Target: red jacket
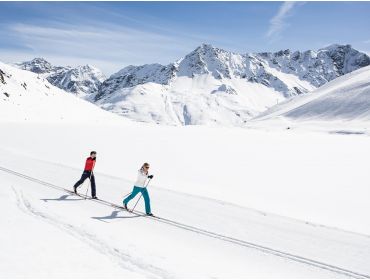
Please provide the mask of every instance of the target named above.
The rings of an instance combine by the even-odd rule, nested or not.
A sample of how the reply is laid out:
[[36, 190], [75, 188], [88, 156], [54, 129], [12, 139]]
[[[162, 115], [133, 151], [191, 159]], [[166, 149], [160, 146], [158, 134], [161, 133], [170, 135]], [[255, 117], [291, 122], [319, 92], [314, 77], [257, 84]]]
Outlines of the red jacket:
[[94, 157], [94, 159], [90, 157], [89, 157], [86, 159], [85, 168], [84, 170], [87, 171], [92, 171], [92, 170], [94, 167], [96, 159]]

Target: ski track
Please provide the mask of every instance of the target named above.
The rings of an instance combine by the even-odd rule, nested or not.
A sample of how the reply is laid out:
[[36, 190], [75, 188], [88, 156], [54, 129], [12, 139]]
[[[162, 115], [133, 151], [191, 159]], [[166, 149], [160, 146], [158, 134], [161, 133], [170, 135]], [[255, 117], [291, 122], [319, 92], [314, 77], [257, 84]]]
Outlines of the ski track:
[[54, 217], [38, 210], [34, 207], [31, 204], [24, 196], [22, 190], [18, 193], [16, 189], [12, 186], [17, 203], [17, 206], [22, 212], [35, 218], [41, 219], [42, 221], [52, 225], [67, 233], [77, 239], [87, 244], [93, 249], [106, 256], [123, 268], [136, 273], [138, 272], [149, 278], [174, 278], [174, 276], [165, 271], [150, 264], [146, 263], [141, 260], [136, 259], [116, 248], [110, 246], [102, 240], [82, 229], [70, 224], [64, 222], [58, 217]]
[[[370, 275], [363, 274], [342, 268], [303, 257], [249, 242], [191, 226], [167, 219], [158, 217], [154, 217], [144, 216], [147, 218], [185, 230], [217, 239], [237, 245], [257, 250], [266, 254], [278, 256], [287, 260], [296, 262], [332, 272], [352, 278], [365, 279], [370, 279]], [[95, 246], [95, 242], [99, 242], [96, 237], [69, 224], [63, 224], [45, 214], [34, 210], [28, 201], [22, 197], [24, 206], [29, 210], [25, 212], [44, 219], [45, 219], [51, 223], [60, 227], [63, 229], [67, 229], [69, 233], [77, 232], [79, 235], [81, 240], [86, 241], [84, 237], [89, 237], [91, 242], [87, 243], [90, 245]], [[71, 193], [71, 191], [63, 188], [26, 175], [0, 166], [0, 170], [14, 175], [30, 181], [56, 189], [60, 191]], [[119, 258], [125, 260], [129, 257], [115, 248], [113, 249], [107, 245], [105, 245], [100, 248], [94, 248], [106, 255], [106, 251], [112, 255], [115, 259]], [[171, 278], [168, 273], [162, 273], [165, 271], [152, 267], [150, 268], [151, 272], [158, 277], [166, 278]], [[102, 200], [95, 200], [93, 202], [115, 208], [119, 207], [118, 205]], [[136, 263], [129, 260], [127, 261], [143, 270], [148, 268], [141, 262]], [[136, 211], [132, 214], [143, 214], [139, 211]], [[123, 267], [127, 269], [124, 265]], [[158, 272], [163, 272], [159, 274]]]

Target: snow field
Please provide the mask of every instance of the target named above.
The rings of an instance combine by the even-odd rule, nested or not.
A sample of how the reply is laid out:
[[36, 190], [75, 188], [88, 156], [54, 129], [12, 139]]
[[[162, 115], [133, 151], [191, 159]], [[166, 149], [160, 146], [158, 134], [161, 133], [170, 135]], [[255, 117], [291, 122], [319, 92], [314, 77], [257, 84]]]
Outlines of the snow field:
[[[343, 275], [295, 262], [254, 249], [250, 249], [220, 240], [201, 235], [111, 208], [32, 182], [1, 172], [1, 176], [5, 186], [1, 191], [1, 197], [6, 199], [7, 203], [1, 203], [2, 210], [11, 209], [13, 218], [3, 222], [10, 233], [17, 233], [17, 245], [4, 246], [2, 268], [6, 276], [23, 275], [58, 277], [62, 275], [69, 276], [94, 276], [134, 278], [139, 277], [300, 277], [312, 277], [337, 278]], [[351, 255], [351, 251], [358, 254], [369, 239], [357, 235], [308, 225], [273, 215], [269, 215], [219, 202], [153, 188], [151, 192], [153, 206], [157, 205], [156, 210], [161, 215], [222, 233], [261, 242], [270, 240], [270, 245], [295, 248], [296, 252], [311, 254], [315, 257], [346, 265], [366, 272], [364, 263], [358, 261], [367, 255]], [[60, 173], [64, 173], [65, 178], [79, 175], [79, 170], [28, 158], [2, 151], [2, 164], [15, 165], [25, 173], [30, 171], [31, 166], [38, 178], [50, 180]], [[118, 194], [129, 190], [131, 182], [97, 173], [100, 183], [99, 196], [116, 202], [120, 200]], [[317, 251], [322, 245], [318, 246], [309, 253], [304, 246], [296, 247], [304, 239], [308, 238], [320, 242], [321, 238], [327, 234], [333, 245], [346, 244], [347, 253], [340, 256], [327, 248]], [[21, 263], [16, 260], [9, 262], [4, 256], [22, 255], [22, 267], [17, 266]], [[24, 166], [8, 161], [15, 158], [23, 160]], [[272, 230], [269, 236], [261, 237], [266, 227]], [[29, 226], [35, 229], [22, 233], [23, 226]], [[78, 260], [78, 265], [68, 272], [68, 267], [74, 264]], [[38, 254], [35, 259], [30, 258], [32, 254]], [[45, 257], [50, 254], [54, 256], [50, 259]], [[299, 227], [300, 235], [295, 234]], [[39, 252], [44, 249], [45, 255]], [[279, 243], [285, 239], [285, 244]], [[189, 209], [189, 205], [195, 206]]]

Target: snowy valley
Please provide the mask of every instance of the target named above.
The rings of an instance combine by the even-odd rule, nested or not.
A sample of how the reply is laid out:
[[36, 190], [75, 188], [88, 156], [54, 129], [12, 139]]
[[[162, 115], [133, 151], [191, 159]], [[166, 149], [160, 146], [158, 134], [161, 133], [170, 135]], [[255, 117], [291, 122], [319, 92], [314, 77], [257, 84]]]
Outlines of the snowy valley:
[[[5, 214], [0, 223], [0, 277], [207, 278], [370, 278], [370, 220], [368, 159], [370, 155], [369, 57], [347, 46], [335, 45], [318, 51], [265, 53], [240, 55], [203, 45], [182, 59], [167, 66], [157, 65], [129, 66], [106, 79], [94, 67], [75, 69], [55, 67], [43, 60], [17, 66], [0, 63], [0, 210]], [[98, 198], [121, 206], [124, 196], [131, 191], [137, 170], [145, 161], [151, 164], [150, 173], [156, 175], [148, 187], [155, 219], [142, 215], [144, 207], [142, 199], [138, 204], [136, 213], [130, 213], [116, 207], [70, 194], [73, 184], [80, 178], [85, 158], [92, 149], [98, 152], [95, 172]], [[80, 194], [90, 193], [88, 179], [79, 190]]]

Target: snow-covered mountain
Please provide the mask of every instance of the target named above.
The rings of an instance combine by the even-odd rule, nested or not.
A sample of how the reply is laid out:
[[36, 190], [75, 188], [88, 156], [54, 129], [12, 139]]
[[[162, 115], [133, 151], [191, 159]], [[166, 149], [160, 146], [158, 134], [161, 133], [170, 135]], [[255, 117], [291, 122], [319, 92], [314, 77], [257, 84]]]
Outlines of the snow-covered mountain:
[[[72, 122], [85, 121], [99, 121], [105, 119], [115, 119], [119, 117], [105, 111], [90, 103], [65, 92], [49, 83], [48, 80], [40, 75], [27, 71], [21, 70], [9, 65], [0, 62], [0, 121], [59, 121], [63, 120]], [[46, 68], [39, 67], [40, 72]]]
[[139, 121], [181, 125], [194, 124], [210, 124], [241, 125], [253, 117], [286, 98], [311, 91], [340, 76], [370, 64], [370, 57], [354, 49], [349, 45], [333, 45], [316, 51], [294, 52], [287, 50], [274, 53], [259, 53], [237, 54], [204, 44], [175, 63], [167, 65], [151, 64], [140, 66], [128, 66], [104, 81], [94, 99], [102, 108]]
[[106, 78], [102, 72], [96, 67], [89, 65], [73, 67], [67, 66], [66, 67], [60, 66], [52, 66], [49, 62], [42, 58], [36, 58], [30, 61], [13, 64], [20, 69], [31, 71], [38, 74], [42, 77], [46, 78], [51, 84], [78, 96], [87, 99], [96, 94], [100, 85]]
[[286, 50], [273, 53], [256, 53], [238, 54], [203, 44], [183, 58], [169, 65], [151, 64], [139, 66], [128, 66], [106, 79], [100, 70], [92, 66], [66, 67], [54, 66], [42, 58], [37, 58], [31, 61], [15, 64], [19, 68], [37, 73], [41, 78], [45, 78], [52, 84], [100, 106], [104, 109], [138, 121], [177, 125], [219, 124], [224, 125], [241, 126], [254, 117], [290, 97], [313, 91], [332, 80], [370, 64], [370, 57], [354, 49], [349, 45], [332, 45], [317, 51], [310, 50], [303, 52]]
[[300, 121], [356, 121], [370, 121], [370, 66], [367, 66], [353, 72], [349, 73], [334, 80], [321, 87], [313, 92], [295, 97], [275, 106], [258, 116], [255, 120], [260, 120], [285, 119]]

